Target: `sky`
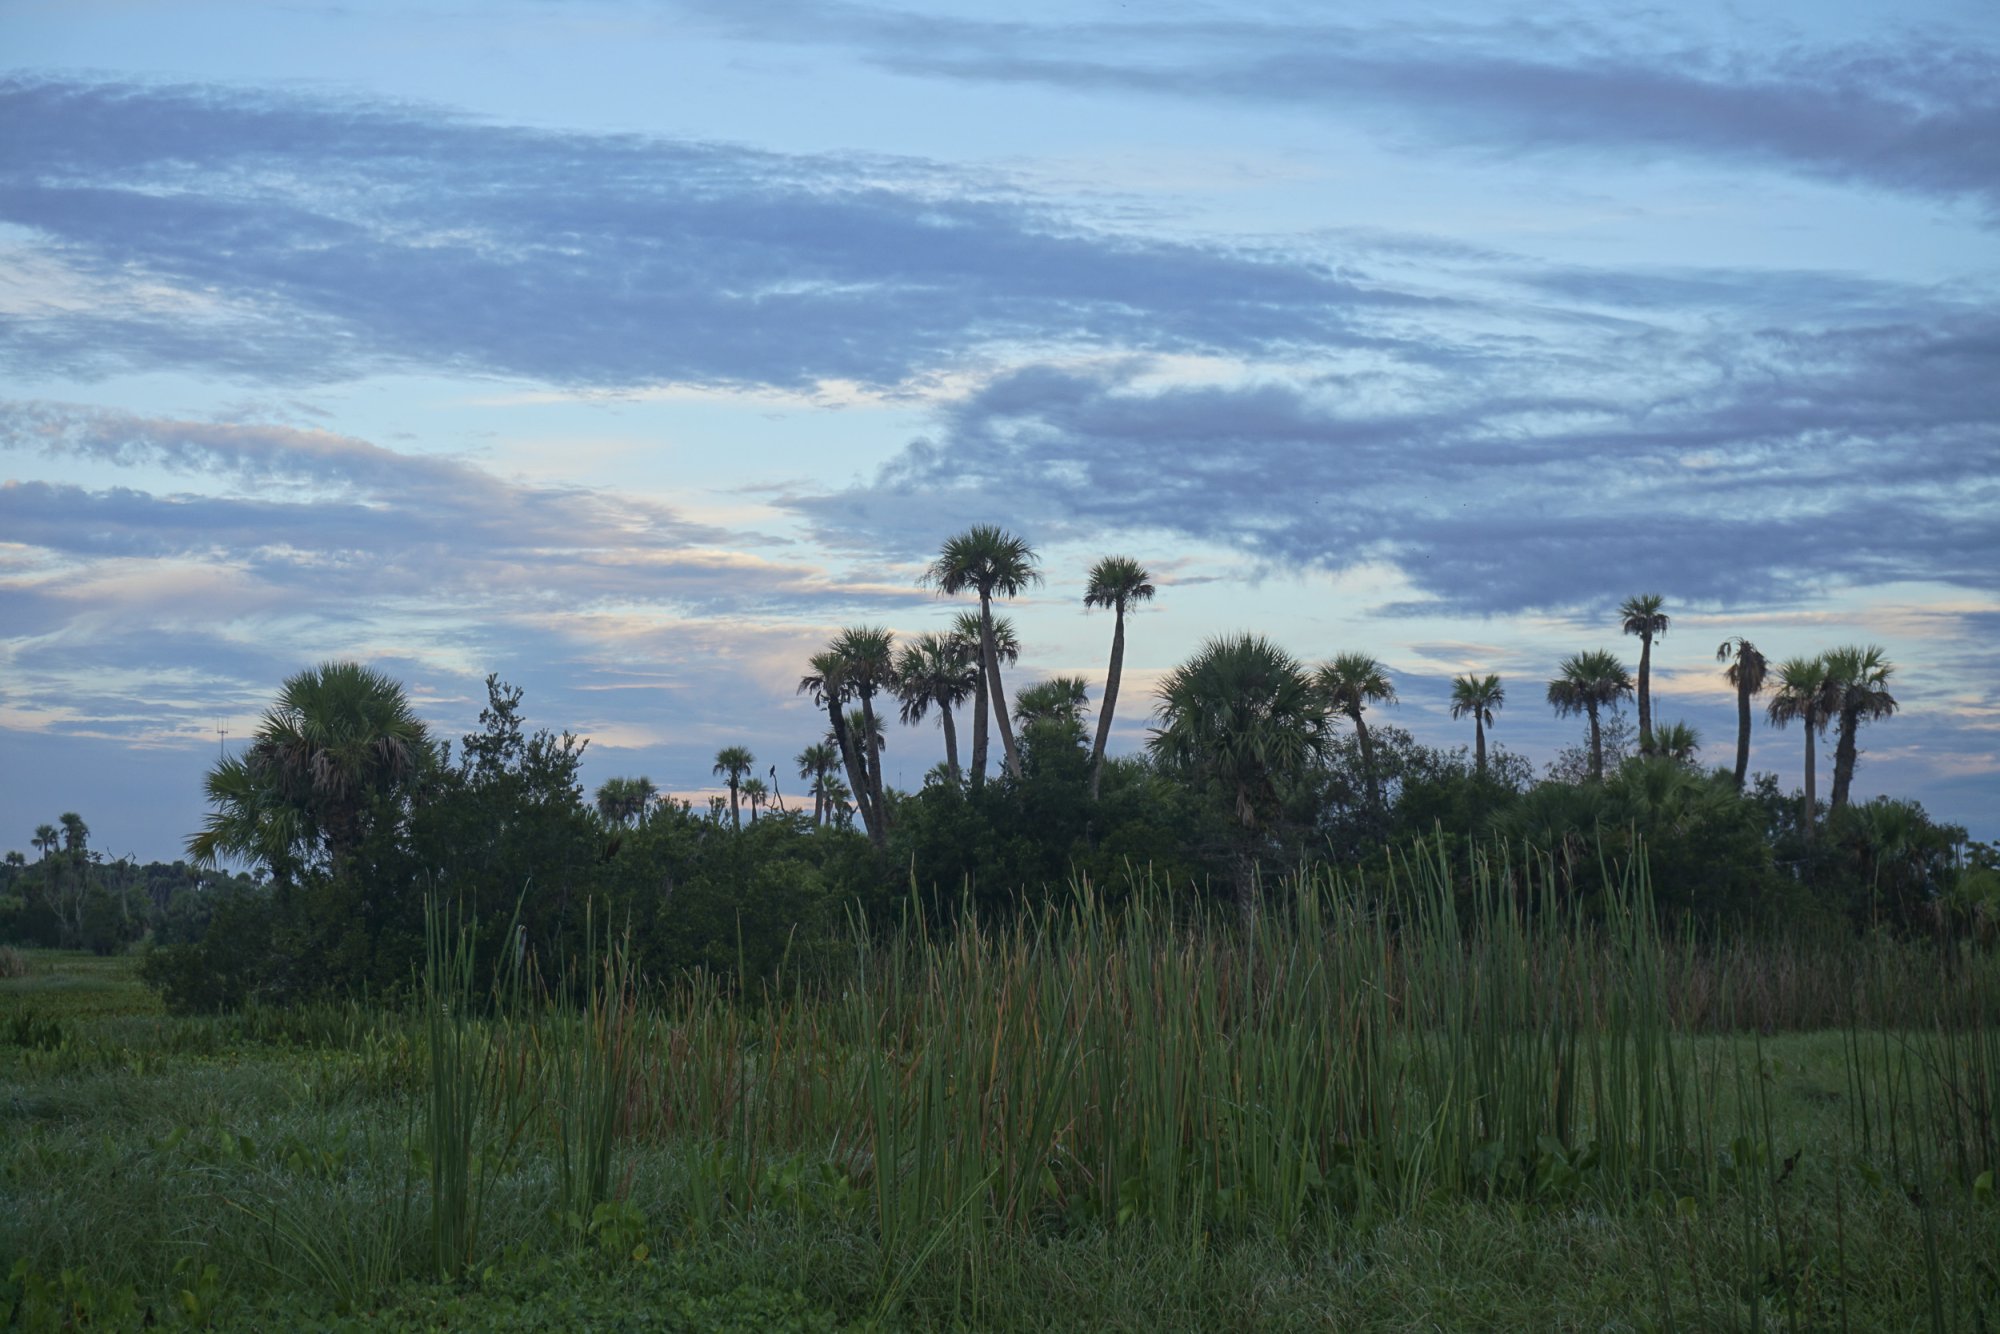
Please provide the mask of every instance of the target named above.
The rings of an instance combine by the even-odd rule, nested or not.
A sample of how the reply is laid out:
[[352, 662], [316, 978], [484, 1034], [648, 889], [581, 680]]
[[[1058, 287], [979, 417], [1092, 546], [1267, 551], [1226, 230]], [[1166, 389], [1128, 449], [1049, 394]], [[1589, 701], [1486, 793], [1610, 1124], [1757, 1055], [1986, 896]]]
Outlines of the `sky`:
[[[74, 809], [107, 854], [171, 859], [202, 818], [205, 768], [249, 737], [285, 676], [327, 659], [362, 660], [395, 676], [440, 736], [473, 729], [490, 672], [524, 689], [527, 722], [586, 735], [585, 781], [635, 774], [700, 800], [718, 748], [746, 744], [796, 801], [795, 756], [824, 726], [795, 688], [809, 655], [849, 624], [933, 631], [960, 609], [917, 582], [942, 539], [974, 522], [1000, 523], [1037, 547], [1046, 581], [1009, 607], [1025, 647], [1009, 689], [1058, 672], [1102, 682], [1112, 626], [1080, 599], [1093, 560], [1129, 553], [1155, 572], [1159, 597], [1133, 617], [1113, 750], [1143, 747], [1154, 682], [1213, 635], [1256, 631], [1310, 663], [1359, 649], [1387, 664], [1401, 699], [1380, 716], [1438, 747], [1471, 742], [1447, 709], [1455, 674], [1498, 672], [1509, 692], [1491, 739], [1543, 764], [1580, 734], [1543, 702], [1559, 661], [1594, 647], [1638, 659], [1614, 612], [1628, 595], [1659, 592], [1673, 621], [1653, 660], [1656, 713], [1697, 727], [1707, 763], [1733, 762], [1734, 704], [1715, 646], [1743, 634], [1774, 660], [1857, 642], [1886, 648], [1900, 712], [1864, 730], [1856, 796], [1904, 796], [1988, 839], [2000, 829], [2000, 8], [1987, 3], [1401, 4], [811, 4], [640, 0], [390, 0], [291, 6], [217, 0], [12, 0], [0, 10], [0, 848]], [[888, 781], [914, 788], [943, 751], [935, 722], [890, 733]], [[1751, 766], [1800, 784], [1804, 740], [1759, 720]]]

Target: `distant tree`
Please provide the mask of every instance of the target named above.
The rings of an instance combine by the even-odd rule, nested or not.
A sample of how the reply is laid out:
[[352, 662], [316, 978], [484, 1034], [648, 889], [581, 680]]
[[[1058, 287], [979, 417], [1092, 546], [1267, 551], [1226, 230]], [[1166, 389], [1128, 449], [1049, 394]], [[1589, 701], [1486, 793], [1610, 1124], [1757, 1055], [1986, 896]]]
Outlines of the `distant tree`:
[[1454, 679], [1450, 714], [1455, 719], [1471, 716], [1475, 720], [1476, 755], [1476, 772], [1483, 777], [1487, 766], [1486, 727], [1493, 725], [1496, 713], [1504, 705], [1505, 695], [1500, 676], [1492, 674], [1481, 677], [1468, 674]]
[[933, 706], [937, 707], [946, 747], [946, 761], [953, 782], [963, 782], [953, 710], [974, 696], [978, 678], [977, 646], [953, 634], [927, 633], [904, 645], [897, 655], [894, 690], [900, 702], [900, 720], [907, 726], [919, 725]]
[[1080, 725], [1089, 712], [1088, 682], [1081, 676], [1057, 676], [1036, 683], [1017, 692], [1014, 711], [1017, 719], [1025, 724], [1032, 721], [1055, 721]]
[[1837, 813], [1847, 805], [1858, 756], [1857, 733], [1861, 723], [1891, 717], [1900, 706], [1886, 687], [1895, 669], [1880, 646], [1843, 646], [1824, 655], [1828, 673], [1837, 690], [1837, 735], [1831, 810]]
[[606, 824], [629, 826], [642, 818], [657, 795], [657, 789], [648, 777], [642, 776], [637, 778], [617, 777], [606, 780], [595, 792], [595, 806]]
[[1602, 650], [1594, 650], [1571, 656], [1561, 664], [1558, 677], [1547, 684], [1547, 700], [1560, 716], [1587, 716], [1590, 727], [1591, 762], [1590, 775], [1593, 781], [1602, 781], [1604, 772], [1604, 751], [1601, 726], [1601, 713], [1632, 694], [1633, 686], [1628, 672], [1613, 654]]
[[238, 856], [264, 865], [282, 880], [323, 853], [336, 874], [377, 824], [400, 817], [403, 794], [437, 757], [428, 733], [394, 679], [360, 664], [330, 662], [288, 678], [241, 756], [222, 759], [204, 783], [212, 809], [201, 830], [187, 841], [190, 858], [198, 867], [212, 867], [223, 856]]
[[1125, 650], [1125, 620], [1128, 610], [1156, 596], [1151, 574], [1133, 558], [1120, 556], [1102, 558], [1092, 567], [1084, 596], [1085, 608], [1102, 607], [1114, 610], [1114, 630], [1105, 687], [1090, 759], [1092, 801], [1099, 797], [1107, 743], [1120, 688]]
[[1684, 722], [1661, 723], [1654, 731], [1654, 755], [1685, 765], [1692, 765], [1701, 745], [1698, 731]]
[[1640, 637], [1642, 646], [1637, 685], [1637, 694], [1641, 752], [1647, 754], [1653, 752], [1650, 682], [1650, 653], [1655, 638], [1665, 636], [1671, 619], [1662, 612], [1663, 598], [1656, 593], [1630, 597], [1620, 606], [1621, 628], [1625, 634]]
[[37, 826], [31, 842], [40, 852], [44, 861], [60, 846], [61, 837], [55, 825], [44, 823]]
[[[817, 705], [827, 710], [829, 721], [828, 740], [839, 756], [846, 776], [848, 793], [867, 791], [864, 751], [860, 738], [848, 733], [846, 703], [855, 696], [848, 680], [850, 665], [836, 647], [831, 646], [810, 659], [810, 672], [799, 681], [798, 692], [810, 694]], [[864, 806], [863, 815], [869, 837], [879, 847], [884, 845], [886, 831], [870, 821]]]
[[755, 823], [760, 810], [770, 798], [770, 789], [763, 779], [754, 776], [744, 780], [741, 785], [741, 792], [751, 811], [751, 822]]
[[1801, 826], [1809, 842], [1817, 817], [1815, 736], [1823, 736], [1830, 720], [1839, 712], [1841, 689], [1830, 673], [1823, 657], [1793, 657], [1778, 664], [1777, 684], [1766, 711], [1772, 725], [1782, 728], [1794, 721], [1802, 722], [1805, 734], [1804, 813]]
[[1724, 675], [1737, 694], [1738, 730], [1734, 780], [1737, 790], [1742, 791], [1747, 778], [1751, 743], [1752, 699], [1764, 689], [1769, 668], [1765, 656], [1746, 638], [1736, 636], [1721, 642], [1717, 650], [1717, 661], [1729, 663]]
[[1376, 767], [1373, 747], [1364, 715], [1367, 705], [1395, 703], [1397, 695], [1382, 663], [1370, 656], [1360, 653], [1343, 653], [1319, 668], [1314, 682], [1333, 709], [1347, 717], [1354, 725], [1361, 748], [1364, 773], [1371, 806], [1379, 812], [1382, 806], [1380, 782]]
[[1168, 674], [1160, 686], [1149, 750], [1164, 767], [1193, 777], [1220, 797], [1239, 833], [1233, 878], [1236, 903], [1246, 918], [1256, 912], [1257, 855], [1289, 794], [1305, 782], [1311, 766], [1325, 754], [1328, 739], [1326, 701], [1295, 659], [1260, 636], [1242, 635], [1208, 640], [1194, 656]]
[[1034, 684], [1017, 692], [1015, 700], [1015, 715], [1024, 738], [1033, 732], [1039, 745], [1082, 746], [1087, 738], [1085, 719], [1089, 711], [1088, 682], [1080, 676], [1057, 676]]
[[[921, 580], [947, 596], [973, 589], [979, 598], [982, 662], [989, 703], [1000, 734], [1009, 774], [1020, 776], [1019, 756], [1008, 712], [993, 627], [992, 599], [996, 596], [1015, 597], [1041, 579], [1035, 551], [1026, 541], [994, 525], [977, 525], [947, 540]], [[975, 719], [972, 766], [974, 787], [983, 784], [987, 742], [986, 714], [982, 711]]]
[[755, 757], [746, 747], [732, 745], [717, 751], [711, 773], [723, 778], [729, 791], [728, 803], [732, 826], [741, 829], [740, 795], [742, 784], [754, 769]]
[[817, 827], [827, 822], [827, 796], [829, 783], [840, 761], [837, 747], [832, 742], [818, 742], [807, 746], [796, 758], [799, 778], [808, 781], [815, 803], [813, 821]]
[[88, 826], [77, 812], [65, 812], [59, 818], [63, 833], [63, 851], [74, 857], [79, 857], [87, 852], [90, 833]]

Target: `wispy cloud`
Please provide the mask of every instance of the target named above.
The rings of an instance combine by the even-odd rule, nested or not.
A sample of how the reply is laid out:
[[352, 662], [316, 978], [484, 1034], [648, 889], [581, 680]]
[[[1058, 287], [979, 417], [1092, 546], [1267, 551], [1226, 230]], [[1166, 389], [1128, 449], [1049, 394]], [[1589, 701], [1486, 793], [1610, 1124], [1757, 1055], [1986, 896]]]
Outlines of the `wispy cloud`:
[[946, 371], [986, 348], [1069, 345], [1253, 353], [1291, 345], [1370, 345], [1382, 337], [1357, 327], [1356, 312], [1411, 302], [1314, 265], [1244, 251], [1105, 233], [1024, 195], [929, 164], [896, 159], [782, 156], [728, 145], [504, 128], [418, 108], [313, 101], [221, 89], [15, 81], [0, 83], [0, 122], [33, 127], [0, 162], [0, 219], [30, 231], [35, 259], [90, 284], [91, 302], [19, 301], [0, 322], [0, 366], [83, 377], [129, 368], [194, 367], [250, 381], [311, 384], [394, 367], [517, 377], [576, 387], [699, 384], [804, 388], [825, 380], [887, 386]]
[[890, 70], [919, 76], [1299, 108], [1370, 129], [1391, 141], [1462, 149], [1481, 154], [1560, 153], [1706, 159], [1782, 169], [1804, 176], [1969, 201], [2000, 220], [2000, 50], [1954, 30], [1898, 31], [1864, 45], [1800, 39], [1731, 48], [1651, 14], [1618, 22], [1560, 15], [1456, 23], [1435, 17], [1375, 22], [1149, 16], [1143, 21], [1055, 23], [946, 17], [856, 4], [688, 5], [724, 32], [760, 41], [839, 44]]
[[1990, 591], [2000, 586], [2000, 439], [2000, 325], [1989, 311], [1910, 295], [1897, 323], [1708, 330], [1686, 335], [1655, 324], [1569, 346], [1530, 341], [1444, 384], [1404, 367], [1314, 380], [1142, 384], [1139, 365], [1027, 366], [1003, 376], [943, 414], [933, 437], [911, 445], [866, 485], [791, 500], [836, 538], [921, 550], [945, 516], [978, 508], [1054, 534], [1157, 530], [1245, 551], [1278, 568], [1345, 569], [1376, 560], [1396, 565], [1427, 600], [1391, 610], [1490, 613], [1596, 604], [1642, 585], [1718, 605], [1806, 598], [1843, 585], [1926, 579]]

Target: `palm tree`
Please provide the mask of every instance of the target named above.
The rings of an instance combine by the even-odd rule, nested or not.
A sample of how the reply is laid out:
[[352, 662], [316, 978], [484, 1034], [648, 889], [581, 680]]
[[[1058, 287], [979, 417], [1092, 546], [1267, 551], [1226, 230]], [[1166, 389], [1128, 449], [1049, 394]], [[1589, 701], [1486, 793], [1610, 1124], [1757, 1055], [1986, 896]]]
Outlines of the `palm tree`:
[[1547, 684], [1547, 700], [1560, 716], [1587, 715], [1590, 729], [1592, 780], [1601, 782], [1603, 777], [1603, 750], [1600, 715], [1605, 707], [1615, 707], [1620, 700], [1632, 694], [1633, 686], [1628, 672], [1614, 655], [1605, 650], [1594, 650], [1571, 656], [1561, 664], [1558, 677]]
[[1247, 917], [1255, 913], [1256, 854], [1285, 799], [1327, 749], [1326, 702], [1295, 659], [1260, 636], [1214, 638], [1161, 682], [1148, 749], [1161, 764], [1195, 775], [1213, 785], [1228, 804], [1241, 835], [1233, 878], [1238, 909]]
[[1730, 661], [1724, 676], [1737, 692], [1738, 710], [1738, 732], [1734, 779], [1737, 790], [1741, 791], [1746, 781], [1749, 761], [1752, 721], [1751, 700], [1764, 689], [1769, 668], [1765, 656], [1746, 638], [1736, 636], [1721, 642], [1717, 651], [1717, 661]]
[[745, 747], [732, 745], [717, 751], [711, 773], [723, 777], [729, 790], [729, 803], [733, 827], [741, 829], [740, 793], [743, 781], [753, 771], [755, 756]]
[[1372, 703], [1393, 704], [1398, 696], [1381, 663], [1367, 654], [1342, 653], [1318, 670], [1314, 682], [1332, 708], [1346, 715], [1356, 728], [1371, 805], [1380, 810], [1381, 800], [1371, 737], [1364, 719], [1365, 708]]
[[858, 702], [864, 726], [860, 732], [860, 757], [865, 765], [864, 801], [871, 809], [871, 827], [878, 826], [886, 833], [888, 825], [880, 760], [882, 730], [873, 709], [873, 699], [878, 692], [893, 691], [895, 683], [895, 647], [891, 631], [874, 627], [854, 627], [843, 631], [832, 646], [845, 662], [844, 677]]
[[819, 742], [806, 746], [796, 758], [799, 778], [808, 781], [815, 801], [814, 824], [818, 826], [826, 822], [827, 810], [826, 794], [828, 781], [839, 761], [838, 749], [833, 743]]
[[79, 856], [86, 851], [90, 832], [87, 825], [77, 812], [65, 812], [58, 818], [63, 831], [63, 850], [71, 856]]
[[1468, 674], [1454, 679], [1450, 715], [1455, 719], [1472, 716], [1475, 722], [1476, 750], [1476, 772], [1483, 777], [1486, 771], [1486, 753], [1485, 728], [1494, 724], [1496, 712], [1504, 705], [1505, 695], [1500, 676], [1493, 674], [1479, 677]]
[[[974, 733], [971, 766], [975, 785], [983, 783], [987, 753], [982, 738], [980, 719], [989, 716], [987, 679], [984, 664], [982, 617], [975, 611], [966, 611], [953, 618], [950, 634], [965, 645], [975, 664], [974, 697]], [[1020, 656], [1020, 642], [1011, 619], [1004, 616], [992, 616], [991, 623], [995, 652], [1001, 663], [1010, 666], [1018, 663]]]
[[[976, 590], [980, 602], [982, 660], [985, 670], [988, 694], [1001, 739], [1008, 773], [1018, 778], [1020, 771], [1019, 755], [1005, 700], [992, 624], [991, 600], [995, 596], [1016, 597], [1031, 584], [1041, 582], [1034, 549], [1023, 540], [994, 525], [977, 525], [947, 540], [921, 580], [952, 596], [968, 589]], [[974, 785], [982, 783], [986, 741], [985, 717], [982, 711], [974, 724]]]
[[187, 841], [191, 861], [206, 868], [226, 854], [264, 861], [279, 877], [323, 850], [337, 874], [379, 819], [395, 819], [403, 791], [437, 758], [427, 731], [393, 678], [355, 663], [327, 663], [288, 678], [241, 756], [221, 760], [205, 782], [212, 809], [202, 830]]
[[1895, 669], [1880, 646], [1844, 646], [1825, 655], [1829, 675], [1839, 690], [1837, 712], [1838, 726], [1831, 809], [1836, 812], [1846, 806], [1858, 757], [1857, 734], [1860, 723], [1893, 716], [1899, 705], [1886, 686]]
[[741, 791], [751, 810], [751, 821], [754, 826], [758, 812], [769, 798], [770, 791], [762, 778], [752, 776], [744, 780], [741, 785]]
[[641, 820], [657, 793], [657, 789], [647, 776], [637, 778], [615, 777], [606, 780], [595, 792], [596, 809], [607, 824], [625, 826]]
[[925, 633], [903, 647], [896, 658], [895, 691], [901, 704], [900, 719], [907, 726], [919, 725], [933, 705], [937, 707], [944, 736], [948, 769], [954, 783], [962, 782], [956, 729], [952, 709], [973, 696], [978, 674], [975, 666], [976, 646], [953, 634]]
[[1796, 720], [1805, 726], [1804, 816], [1802, 827], [1809, 842], [1816, 822], [1816, 772], [1815, 735], [1823, 736], [1830, 719], [1838, 712], [1842, 692], [1822, 657], [1793, 657], [1780, 663], [1776, 672], [1778, 683], [1766, 711], [1770, 722], [1781, 729]]
[[1065, 738], [1068, 743], [1081, 748], [1087, 735], [1084, 720], [1089, 710], [1088, 682], [1081, 676], [1056, 676], [1018, 691], [1015, 700], [1015, 714], [1025, 738], [1031, 728], [1041, 727], [1040, 735], [1051, 734]]
[[1656, 593], [1629, 597], [1619, 608], [1623, 633], [1641, 638], [1642, 648], [1638, 674], [1637, 693], [1641, 753], [1652, 754], [1653, 744], [1651, 722], [1650, 673], [1650, 652], [1655, 638], [1665, 636], [1671, 619], [1662, 612], [1663, 598]]
[[1091, 756], [1091, 796], [1094, 801], [1099, 795], [1108, 739], [1120, 687], [1125, 646], [1125, 618], [1129, 609], [1156, 596], [1150, 573], [1135, 560], [1121, 555], [1100, 559], [1091, 569], [1083, 601], [1086, 607], [1107, 607], [1115, 610], [1114, 630], [1107, 676]]
[[56, 827], [48, 823], [42, 823], [35, 828], [32, 844], [41, 852], [43, 861], [47, 859], [60, 844], [60, 835]]
[[[798, 692], [810, 694], [816, 703], [827, 710], [829, 719], [829, 739], [838, 754], [847, 778], [847, 791], [866, 792], [859, 739], [849, 734], [845, 705], [853, 693], [847, 678], [849, 665], [844, 656], [833, 646], [809, 659], [811, 671], [799, 681]], [[863, 817], [870, 838], [880, 846], [885, 843], [885, 833], [869, 817], [864, 804]]]
[[1661, 723], [1654, 733], [1654, 754], [1684, 765], [1691, 765], [1700, 747], [1700, 736], [1697, 730], [1685, 722]]

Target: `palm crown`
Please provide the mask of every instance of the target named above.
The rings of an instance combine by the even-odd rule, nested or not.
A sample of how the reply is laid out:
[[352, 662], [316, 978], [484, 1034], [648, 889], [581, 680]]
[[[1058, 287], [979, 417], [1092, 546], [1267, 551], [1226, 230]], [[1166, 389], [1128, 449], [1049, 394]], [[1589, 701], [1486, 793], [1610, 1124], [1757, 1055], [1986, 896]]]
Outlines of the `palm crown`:
[[1505, 694], [1501, 679], [1496, 673], [1482, 677], [1468, 675], [1454, 678], [1450, 715], [1457, 720], [1471, 715], [1485, 726], [1494, 725], [1496, 711], [1504, 705]]
[[1090, 571], [1084, 598], [1085, 607], [1098, 607], [1126, 611], [1136, 604], [1152, 599], [1156, 593], [1150, 574], [1139, 562], [1129, 557], [1111, 556], [1099, 560]]

